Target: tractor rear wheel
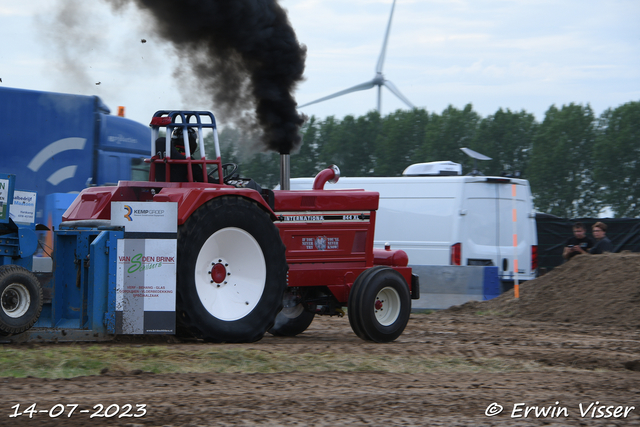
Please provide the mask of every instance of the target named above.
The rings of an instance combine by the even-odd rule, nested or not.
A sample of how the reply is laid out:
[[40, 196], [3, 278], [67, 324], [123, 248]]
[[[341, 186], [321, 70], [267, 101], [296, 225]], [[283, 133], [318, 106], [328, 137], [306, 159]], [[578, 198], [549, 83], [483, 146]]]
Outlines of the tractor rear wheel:
[[0, 336], [7, 336], [24, 332], [34, 325], [38, 319], [42, 309], [43, 301], [42, 288], [36, 276], [25, 268], [14, 265], [5, 265], [0, 268]]
[[266, 213], [254, 203], [237, 196], [226, 196], [212, 199], [196, 210], [179, 230], [178, 244], [177, 291], [178, 330], [186, 330], [193, 336], [212, 342], [251, 342], [259, 340], [274, 323], [276, 316], [282, 307], [283, 295], [287, 287], [287, 266], [284, 247], [277, 228]]
[[349, 298], [349, 316], [353, 331], [363, 339], [378, 342], [389, 342], [395, 340], [404, 330], [408, 322], [411, 310], [411, 298], [408, 286], [402, 275], [390, 267], [378, 267], [363, 272], [358, 278], [352, 289], [352, 293]]

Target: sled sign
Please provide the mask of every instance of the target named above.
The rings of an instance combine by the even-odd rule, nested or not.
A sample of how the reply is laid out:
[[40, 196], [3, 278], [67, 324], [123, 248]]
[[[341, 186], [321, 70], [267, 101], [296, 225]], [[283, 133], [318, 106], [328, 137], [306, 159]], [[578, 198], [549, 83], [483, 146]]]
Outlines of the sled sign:
[[117, 251], [116, 310], [116, 334], [175, 334], [176, 270], [177, 244], [175, 239], [125, 239], [118, 240]]
[[117, 249], [116, 306], [116, 334], [175, 334], [175, 328], [177, 244], [177, 203], [135, 202], [113, 202], [111, 208], [111, 225], [124, 227], [124, 239], [118, 240]]

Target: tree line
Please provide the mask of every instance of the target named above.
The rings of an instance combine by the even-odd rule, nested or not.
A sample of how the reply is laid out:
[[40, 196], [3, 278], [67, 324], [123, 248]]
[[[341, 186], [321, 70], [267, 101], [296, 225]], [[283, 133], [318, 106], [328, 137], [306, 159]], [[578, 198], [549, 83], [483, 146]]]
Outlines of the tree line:
[[[491, 161], [479, 161], [478, 169], [485, 175], [519, 174], [530, 181], [536, 211], [567, 218], [594, 217], [608, 207], [616, 217], [640, 217], [640, 169], [636, 164], [640, 158], [640, 100], [608, 109], [597, 118], [589, 105], [568, 104], [561, 107], [551, 106], [540, 123], [531, 113], [499, 109], [495, 114], [482, 118], [469, 103], [462, 110], [450, 106], [440, 113], [430, 113], [423, 109], [399, 110], [383, 117], [374, 110], [360, 117], [349, 116], [339, 119], [333, 116], [322, 119], [312, 116], [302, 128], [303, 143], [298, 152], [291, 155], [291, 177], [311, 177], [332, 163], [338, 165], [343, 176], [400, 176], [405, 168], [414, 163], [448, 160], [463, 164], [463, 174], [472, 171], [473, 161], [459, 149], [467, 147], [491, 157]], [[235, 128], [228, 127], [219, 132], [223, 162], [239, 163], [241, 176], [254, 178], [262, 187], [272, 188], [279, 183], [279, 153], [255, 153]]]

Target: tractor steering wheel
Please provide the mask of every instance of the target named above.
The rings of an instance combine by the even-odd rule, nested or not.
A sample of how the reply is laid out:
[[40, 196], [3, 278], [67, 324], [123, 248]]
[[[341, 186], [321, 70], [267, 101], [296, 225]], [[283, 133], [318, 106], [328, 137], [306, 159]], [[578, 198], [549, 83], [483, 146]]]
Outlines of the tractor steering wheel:
[[[234, 163], [226, 163], [221, 165], [223, 172], [223, 182], [227, 182], [230, 178], [231, 179], [238, 169], [238, 165]], [[216, 164], [215, 169], [208, 174], [209, 180], [211, 182], [217, 182], [218, 178], [218, 169]], [[227, 168], [231, 168], [229, 172], [225, 172]]]

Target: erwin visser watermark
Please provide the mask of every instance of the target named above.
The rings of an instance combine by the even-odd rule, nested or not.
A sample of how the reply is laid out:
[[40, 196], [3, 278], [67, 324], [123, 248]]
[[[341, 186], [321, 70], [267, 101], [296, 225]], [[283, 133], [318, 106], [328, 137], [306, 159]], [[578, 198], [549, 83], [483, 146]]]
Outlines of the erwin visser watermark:
[[[510, 418], [566, 418], [573, 417], [599, 419], [618, 418], [626, 418], [636, 409], [635, 406], [626, 405], [604, 404], [598, 401], [580, 403], [575, 407], [562, 406], [558, 400], [554, 404], [545, 406], [529, 405], [525, 402], [514, 403], [511, 409]], [[489, 417], [495, 416], [503, 413], [505, 408], [496, 402], [492, 402], [485, 410], [485, 415]]]

